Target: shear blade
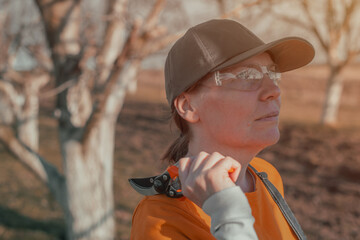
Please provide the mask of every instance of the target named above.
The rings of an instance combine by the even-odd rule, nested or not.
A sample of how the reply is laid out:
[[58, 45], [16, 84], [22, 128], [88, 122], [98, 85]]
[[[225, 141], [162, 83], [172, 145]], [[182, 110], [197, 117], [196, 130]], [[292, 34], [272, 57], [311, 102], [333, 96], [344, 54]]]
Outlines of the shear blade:
[[155, 189], [154, 190], [153, 184], [150, 180], [150, 179], [154, 179], [156, 177], [151, 177], [147, 178], [135, 178], [129, 179], [129, 182], [132, 187], [139, 193], [143, 195], [148, 196], [159, 194]]

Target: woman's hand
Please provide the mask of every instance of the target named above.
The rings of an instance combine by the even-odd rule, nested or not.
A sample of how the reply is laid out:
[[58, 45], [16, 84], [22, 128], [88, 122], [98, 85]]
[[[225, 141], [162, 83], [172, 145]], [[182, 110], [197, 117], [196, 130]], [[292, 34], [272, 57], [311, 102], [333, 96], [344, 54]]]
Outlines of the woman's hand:
[[212, 195], [215, 193], [234, 186], [237, 179], [240, 173], [241, 165], [237, 161], [230, 157], [226, 157], [216, 152], [209, 154], [205, 152], [201, 152], [195, 157], [186, 157], [179, 160], [179, 176], [182, 187], [183, 195], [192, 201], [200, 207], [202, 207], [203, 203]]

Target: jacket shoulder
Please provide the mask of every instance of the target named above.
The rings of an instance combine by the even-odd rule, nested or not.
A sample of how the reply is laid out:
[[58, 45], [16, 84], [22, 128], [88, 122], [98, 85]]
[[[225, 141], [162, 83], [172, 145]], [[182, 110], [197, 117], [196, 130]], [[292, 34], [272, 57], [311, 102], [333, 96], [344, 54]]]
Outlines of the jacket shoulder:
[[178, 240], [186, 239], [202, 239], [203, 237], [199, 238], [199, 234], [210, 234], [210, 219], [202, 210], [189, 200], [185, 198], [181, 199], [176, 199], [170, 198], [165, 195], [155, 195], [153, 196], [147, 196], [143, 198], [134, 211], [132, 222], [131, 239], [142, 239], [143, 236], [147, 236], [147, 239], [171, 239], [169, 238]]

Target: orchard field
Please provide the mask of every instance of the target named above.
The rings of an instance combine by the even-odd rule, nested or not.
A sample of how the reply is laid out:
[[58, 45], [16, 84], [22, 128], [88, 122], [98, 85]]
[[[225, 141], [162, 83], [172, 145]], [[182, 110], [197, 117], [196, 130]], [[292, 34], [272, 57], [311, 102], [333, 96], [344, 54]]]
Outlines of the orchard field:
[[[359, 239], [360, 235], [360, 98], [360, 67], [356, 66], [349, 67], [344, 73], [345, 83], [339, 115], [339, 124], [332, 127], [322, 127], [319, 123], [325, 92], [327, 70], [322, 66], [310, 66], [304, 69], [285, 74], [281, 83], [282, 93], [282, 107], [280, 128], [281, 136], [279, 143], [263, 151], [260, 156], [272, 163], [280, 171], [284, 182], [286, 199], [293, 210], [309, 239]], [[117, 239], [129, 239], [132, 212], [142, 197], [129, 186], [127, 179], [131, 177], [144, 177], [160, 173], [167, 166], [159, 160], [169, 144], [178, 134], [175, 127], [169, 125], [169, 110], [166, 104], [163, 86], [163, 75], [161, 71], [145, 70], [139, 75], [138, 90], [135, 94], [129, 94], [119, 118], [117, 127], [114, 172], [114, 183], [117, 230]], [[46, 188], [29, 172], [0, 146], [0, 239], [62, 239], [64, 232], [63, 213]], [[42, 103], [40, 119], [40, 153], [61, 169], [61, 158], [58, 143], [56, 120], [52, 116], [51, 107], [55, 102], [49, 101]]]

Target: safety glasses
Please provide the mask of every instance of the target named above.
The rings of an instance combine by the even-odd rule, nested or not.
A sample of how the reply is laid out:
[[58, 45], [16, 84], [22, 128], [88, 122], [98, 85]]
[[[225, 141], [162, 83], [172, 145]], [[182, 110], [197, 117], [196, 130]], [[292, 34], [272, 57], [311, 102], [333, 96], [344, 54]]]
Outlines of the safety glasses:
[[276, 65], [267, 66], [257, 65], [247, 65], [249, 66], [244, 66], [236, 67], [233, 71], [229, 72], [216, 71], [214, 76], [215, 78], [215, 82], [217, 86], [222, 86], [242, 91], [254, 91], [259, 89], [266, 74], [273, 82], [277, 87], [281, 78], [281, 73], [277, 71]]

